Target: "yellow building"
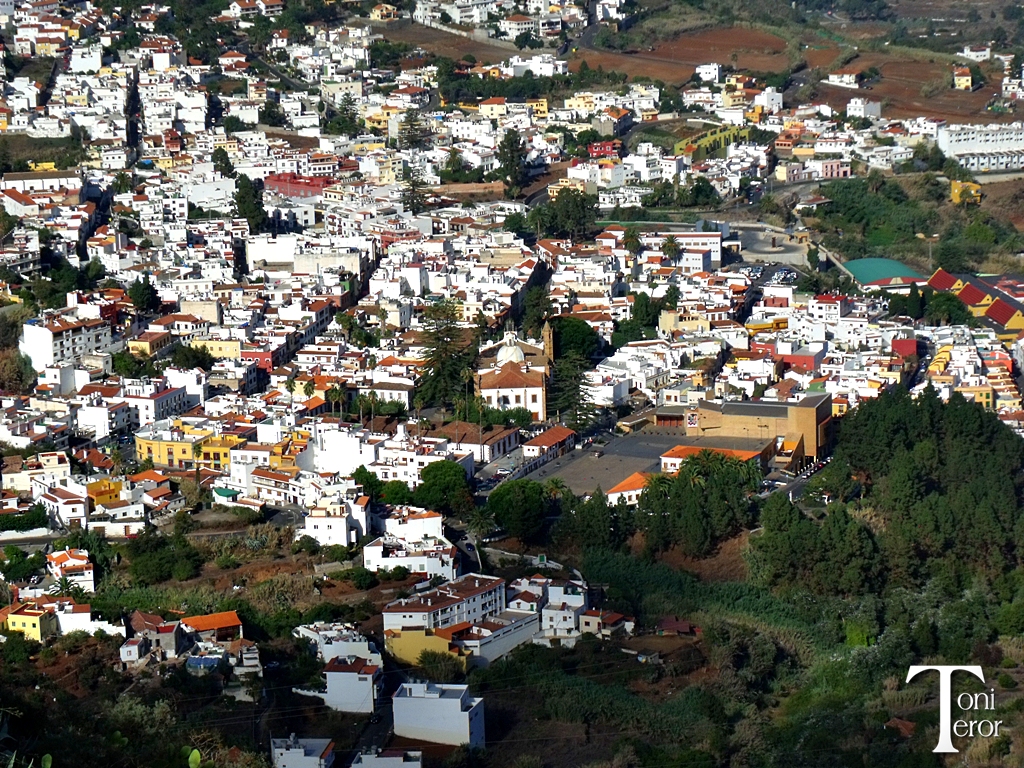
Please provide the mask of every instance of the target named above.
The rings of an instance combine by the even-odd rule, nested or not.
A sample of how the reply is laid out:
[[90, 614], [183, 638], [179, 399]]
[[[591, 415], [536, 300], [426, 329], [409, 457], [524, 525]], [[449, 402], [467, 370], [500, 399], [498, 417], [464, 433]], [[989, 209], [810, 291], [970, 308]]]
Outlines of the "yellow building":
[[975, 204], [980, 205], [982, 199], [981, 188], [979, 184], [972, 182], [966, 182], [955, 180], [951, 180], [950, 194], [951, 200], [954, 204]]
[[235, 435], [215, 435], [211, 429], [196, 428], [179, 419], [174, 422], [174, 428], [169, 430], [142, 430], [136, 433], [136, 456], [139, 461], [152, 459], [154, 466], [183, 469], [193, 469], [198, 461], [200, 466], [218, 470], [225, 469], [230, 466], [230, 454], [232, 449], [244, 446], [248, 440]]
[[970, 69], [966, 67], [954, 67], [953, 72], [953, 85], [954, 89], [968, 91], [973, 90], [973, 77]]
[[94, 509], [99, 505], [103, 505], [120, 500], [120, 496], [123, 486], [122, 481], [117, 481], [109, 479], [102, 479], [86, 485], [87, 495], [90, 502], [90, 508]]
[[699, 437], [739, 439], [774, 440], [782, 438], [784, 443], [781, 453], [791, 466], [800, 464], [805, 457], [817, 459], [826, 453], [832, 442], [832, 402], [829, 393], [807, 395], [795, 402], [752, 401], [746, 402], [727, 402], [701, 401], [696, 410], [685, 413], [685, 419], [674, 413], [656, 413], [656, 426], [685, 426], [687, 437]]
[[242, 341], [237, 339], [195, 338], [191, 340], [190, 345], [195, 348], [205, 348], [215, 358], [237, 360], [241, 359]]
[[387, 4], [378, 4], [371, 9], [370, 14], [370, 19], [376, 21], [387, 21], [394, 20], [399, 18], [398, 10], [395, 6]]
[[427, 650], [442, 653], [448, 653], [458, 660], [463, 669], [465, 669], [467, 656], [460, 654], [451, 644], [447, 638], [436, 635], [433, 630], [425, 629], [403, 629], [385, 631], [385, 646], [387, 651], [398, 660], [410, 664], [417, 664], [421, 653]]
[[538, 98], [536, 99], [528, 99], [526, 104], [530, 107], [535, 118], [547, 118], [549, 113], [548, 103], [546, 98]]
[[550, 200], [555, 200], [560, 192], [567, 189], [571, 189], [582, 192], [586, 194], [596, 194], [597, 190], [596, 184], [582, 179], [571, 179], [563, 176], [554, 183], [549, 185], [547, 189]]
[[18, 632], [22, 633], [26, 638], [40, 643], [57, 633], [58, 624], [56, 616], [52, 611], [41, 609], [29, 604], [15, 604], [6, 614], [3, 625], [7, 631]]
[[308, 432], [297, 429], [293, 434], [273, 446], [269, 458], [270, 469], [294, 468], [298, 466], [299, 457], [309, 449], [309, 442], [310, 436]]
[[955, 391], [960, 393], [969, 401], [973, 401], [979, 403], [987, 410], [993, 410], [993, 406], [995, 399], [995, 391], [991, 386], [983, 385], [977, 385], [975, 386], [960, 386], [956, 387]]
[[132, 355], [144, 357], [151, 357], [170, 345], [174, 341], [169, 331], [148, 331], [143, 333], [138, 337], [128, 341], [128, 350]]
[[593, 94], [579, 94], [570, 98], [566, 98], [564, 102], [564, 106], [566, 110], [573, 110], [578, 112], [587, 113], [595, 111], [595, 103]]

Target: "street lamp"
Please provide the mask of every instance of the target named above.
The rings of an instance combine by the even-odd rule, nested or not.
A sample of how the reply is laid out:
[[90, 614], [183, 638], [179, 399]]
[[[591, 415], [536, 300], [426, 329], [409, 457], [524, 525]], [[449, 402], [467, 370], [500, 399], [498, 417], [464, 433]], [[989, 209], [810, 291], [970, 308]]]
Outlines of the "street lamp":
[[930, 270], [934, 271], [934, 265], [932, 257], [932, 244], [938, 241], [940, 235], [937, 233], [927, 237], [924, 233], [919, 232], [915, 234], [917, 238], [924, 240], [928, 243], [929, 263]]

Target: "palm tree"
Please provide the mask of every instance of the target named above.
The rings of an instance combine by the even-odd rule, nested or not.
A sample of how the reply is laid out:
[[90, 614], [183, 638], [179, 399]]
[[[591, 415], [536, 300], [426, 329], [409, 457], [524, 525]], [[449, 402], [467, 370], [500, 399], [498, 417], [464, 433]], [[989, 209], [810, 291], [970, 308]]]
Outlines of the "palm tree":
[[422, 437], [422, 423], [420, 418], [421, 410], [425, 407], [426, 403], [424, 396], [420, 393], [417, 393], [413, 401], [413, 405], [416, 419], [419, 429], [419, 436]]
[[640, 240], [639, 233], [636, 227], [630, 227], [625, 230], [623, 241], [623, 246], [635, 257], [642, 251], [643, 246]]
[[648, 477], [645, 483], [644, 492], [660, 498], [668, 498], [671, 492], [673, 482], [672, 478], [665, 474], [661, 473], [656, 473]]
[[294, 378], [290, 377], [285, 381], [284, 387], [288, 393], [291, 399], [293, 399], [297, 384]]
[[308, 399], [312, 397], [314, 393], [316, 388], [315, 382], [311, 377], [304, 385], [303, 390], [304, 395]]
[[680, 249], [677, 239], [674, 235], [668, 235], [662, 245], [661, 250], [663, 255], [671, 261], [674, 262], [678, 256]]
[[192, 444], [192, 454], [194, 459], [195, 481], [197, 485], [200, 483], [200, 458], [203, 452], [203, 444], [197, 441]]
[[364, 409], [368, 402], [367, 396], [363, 394], [359, 394], [356, 398], [356, 403], [358, 407], [359, 419], [361, 425], [364, 419]]
[[569, 491], [568, 487], [563, 479], [559, 477], [551, 477], [545, 484], [544, 488], [549, 498], [553, 501], [562, 497]]
[[476, 507], [466, 518], [467, 530], [475, 547], [478, 561], [478, 565], [482, 570], [482, 558], [480, 552], [480, 540], [485, 536], [494, 531], [496, 527], [496, 523], [492, 512], [485, 507]]
[[473, 381], [474, 377], [473, 371], [467, 367], [461, 370], [460, 377], [464, 383], [466, 411], [465, 418], [468, 419], [468, 405], [470, 401], [470, 386]]
[[113, 464], [114, 474], [121, 474], [121, 470], [123, 469], [125, 462], [123, 455], [119, 447], [115, 447], [110, 454], [110, 458]]
[[52, 585], [48, 591], [50, 595], [71, 597], [76, 600], [85, 595], [83, 588], [74, 582], [67, 576], [62, 576]]
[[326, 399], [331, 405], [331, 409], [332, 415], [336, 410], [338, 405], [342, 397], [340, 389], [336, 386], [332, 386], [325, 392]]

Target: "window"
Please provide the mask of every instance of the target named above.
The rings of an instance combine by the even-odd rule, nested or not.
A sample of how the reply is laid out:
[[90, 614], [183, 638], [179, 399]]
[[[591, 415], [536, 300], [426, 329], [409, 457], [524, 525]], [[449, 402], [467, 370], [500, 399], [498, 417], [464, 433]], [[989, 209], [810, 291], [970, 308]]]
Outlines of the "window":
[[538, 402], [538, 396], [534, 393], [531, 397], [531, 401], [534, 405]]
[[517, 404], [521, 404], [521, 397], [520, 395], [516, 395], [515, 398], [515, 403]]

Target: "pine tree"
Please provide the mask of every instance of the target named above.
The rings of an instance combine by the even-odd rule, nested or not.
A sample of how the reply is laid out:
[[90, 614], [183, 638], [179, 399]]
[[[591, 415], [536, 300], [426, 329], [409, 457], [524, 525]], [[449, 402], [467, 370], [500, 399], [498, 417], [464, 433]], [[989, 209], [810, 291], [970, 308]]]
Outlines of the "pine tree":
[[587, 429], [594, 420], [595, 412], [585, 380], [585, 372], [587, 368], [587, 361], [576, 352], [569, 352], [561, 357], [554, 366], [551, 387], [551, 395], [548, 406], [549, 413], [560, 414], [566, 425], [578, 432]]
[[523, 166], [524, 152], [520, 135], [515, 129], [507, 129], [498, 145], [497, 154], [499, 172], [505, 181], [506, 197], [513, 198], [517, 196], [525, 178]]
[[398, 138], [399, 149], [422, 149], [428, 146], [430, 133], [423, 123], [419, 111], [415, 109], [409, 109], [404, 114]]
[[421, 213], [426, 207], [425, 185], [422, 178], [421, 170], [414, 166], [406, 166], [403, 172], [403, 189], [401, 197], [403, 207], [414, 215]]

